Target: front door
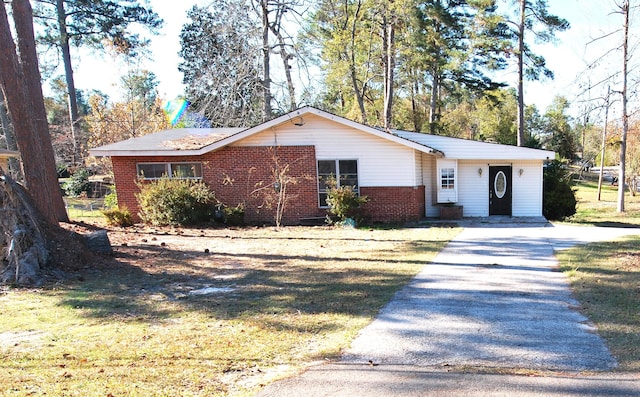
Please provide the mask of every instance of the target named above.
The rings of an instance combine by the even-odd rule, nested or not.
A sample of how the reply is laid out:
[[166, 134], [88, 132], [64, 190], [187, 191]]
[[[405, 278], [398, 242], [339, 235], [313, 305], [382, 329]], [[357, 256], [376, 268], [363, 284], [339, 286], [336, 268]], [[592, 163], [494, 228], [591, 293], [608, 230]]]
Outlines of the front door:
[[512, 208], [512, 189], [511, 185], [512, 179], [512, 166], [489, 166], [489, 215], [507, 215], [511, 216]]

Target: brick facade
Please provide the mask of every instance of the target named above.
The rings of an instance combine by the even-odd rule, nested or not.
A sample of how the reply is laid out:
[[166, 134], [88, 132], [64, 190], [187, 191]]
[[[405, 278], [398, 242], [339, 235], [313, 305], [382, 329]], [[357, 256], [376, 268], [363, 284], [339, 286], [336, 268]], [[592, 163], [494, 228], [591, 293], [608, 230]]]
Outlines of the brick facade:
[[[318, 199], [315, 148], [311, 146], [286, 146], [277, 148], [269, 147], [227, 147], [199, 156], [133, 157], [112, 157], [115, 183], [120, 207], [126, 206], [137, 219], [139, 208], [135, 195], [139, 190], [136, 183], [136, 163], [141, 162], [203, 162], [203, 181], [214, 191], [217, 198], [227, 206], [236, 206], [242, 203], [245, 207], [245, 222], [249, 224], [274, 224], [275, 204], [277, 197], [273, 184], [275, 180], [276, 158], [280, 170], [288, 166], [286, 174], [292, 180], [287, 185], [287, 201], [282, 220], [282, 224], [299, 224], [302, 219], [326, 216], [326, 210], [319, 208]], [[361, 194], [369, 197], [369, 201], [364, 208], [365, 218], [371, 222], [400, 222], [415, 221], [425, 217], [425, 194], [424, 185], [415, 187], [360, 187]]]
[[416, 186], [414, 187], [360, 187], [360, 194], [368, 197], [369, 201], [363, 206], [363, 212], [365, 219], [374, 222], [391, 223], [400, 222], [400, 223], [417, 221], [425, 217], [425, 186]]

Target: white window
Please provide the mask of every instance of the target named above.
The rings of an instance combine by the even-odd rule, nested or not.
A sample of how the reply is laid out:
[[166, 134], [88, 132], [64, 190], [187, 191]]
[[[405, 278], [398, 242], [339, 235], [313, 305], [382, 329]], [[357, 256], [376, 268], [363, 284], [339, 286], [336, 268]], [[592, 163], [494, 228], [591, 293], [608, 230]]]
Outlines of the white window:
[[318, 160], [317, 164], [318, 168], [318, 181], [319, 203], [320, 207], [328, 207], [326, 200], [327, 198], [328, 185], [327, 184], [330, 179], [334, 179], [336, 183], [337, 187], [345, 186], [349, 186], [353, 188], [357, 194], [359, 194], [358, 173], [357, 160]]
[[186, 162], [182, 163], [165, 163], [137, 163], [137, 173], [140, 178], [147, 180], [159, 179], [165, 177], [183, 179], [202, 179], [202, 164], [198, 162], [190, 163]]
[[442, 168], [440, 169], [441, 175], [440, 181], [441, 187], [440, 185], [441, 189], [446, 190], [451, 189], [455, 189], [455, 168]]
[[439, 160], [437, 162], [437, 167], [438, 189], [437, 195], [438, 203], [453, 203], [457, 202], [457, 160]]

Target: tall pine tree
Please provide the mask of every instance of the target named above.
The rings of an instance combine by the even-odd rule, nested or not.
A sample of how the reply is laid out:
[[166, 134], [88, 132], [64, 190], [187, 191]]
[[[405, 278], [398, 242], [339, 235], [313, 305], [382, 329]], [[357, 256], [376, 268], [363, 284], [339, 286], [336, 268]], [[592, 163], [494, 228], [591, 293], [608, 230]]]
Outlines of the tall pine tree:
[[12, 122], [18, 147], [22, 158], [26, 186], [40, 212], [51, 223], [68, 220], [66, 210], [58, 183], [52, 147], [48, 127], [41, 86], [35, 44], [32, 10], [28, 0], [13, 0], [12, 11], [18, 47], [15, 46], [4, 2], [0, 3], [0, 81]]

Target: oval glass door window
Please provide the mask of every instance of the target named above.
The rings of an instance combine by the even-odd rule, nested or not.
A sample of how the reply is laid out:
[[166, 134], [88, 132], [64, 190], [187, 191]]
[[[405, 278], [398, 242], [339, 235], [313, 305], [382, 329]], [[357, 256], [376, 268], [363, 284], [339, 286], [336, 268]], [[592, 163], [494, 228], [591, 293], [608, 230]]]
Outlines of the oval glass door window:
[[494, 181], [494, 190], [495, 194], [499, 199], [503, 198], [507, 190], [507, 181], [505, 173], [503, 171], [499, 171], [496, 175]]

